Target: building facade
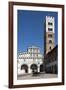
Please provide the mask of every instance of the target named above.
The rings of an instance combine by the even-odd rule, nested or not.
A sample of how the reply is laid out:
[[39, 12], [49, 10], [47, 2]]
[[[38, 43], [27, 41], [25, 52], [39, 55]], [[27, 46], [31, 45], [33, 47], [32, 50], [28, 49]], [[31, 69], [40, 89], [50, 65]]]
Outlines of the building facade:
[[43, 58], [44, 58], [42, 54], [40, 53], [40, 49], [38, 47], [32, 46], [33, 47], [29, 47], [27, 50], [27, 52], [19, 53], [18, 54], [18, 61], [17, 59], [18, 67], [18, 75], [22, 74], [31, 73], [32, 73], [32, 69], [34, 68], [38, 71], [36, 72], [42, 72], [43, 70]]
[[58, 46], [55, 47], [49, 52], [44, 56], [44, 60], [45, 70], [46, 73], [50, 73], [57, 74], [58, 72]]
[[54, 17], [48, 16], [46, 16], [45, 24], [44, 37], [44, 53], [46, 53], [46, 54], [54, 48], [55, 41], [54, 37], [55, 39], [55, 22]]

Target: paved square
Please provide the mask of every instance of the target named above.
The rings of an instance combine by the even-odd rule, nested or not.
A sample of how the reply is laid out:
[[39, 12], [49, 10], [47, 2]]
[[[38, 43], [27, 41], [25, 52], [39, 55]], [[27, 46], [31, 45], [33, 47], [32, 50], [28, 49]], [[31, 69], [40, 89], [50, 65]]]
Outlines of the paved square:
[[46, 78], [44, 79], [49, 78], [57, 78], [58, 75], [56, 74], [47, 74], [41, 73], [43, 74], [31, 75], [33, 74], [29, 74], [25, 75], [27, 74], [22, 75], [18, 75], [17, 78], [18, 80], [22, 80], [33, 79], [41, 79]]

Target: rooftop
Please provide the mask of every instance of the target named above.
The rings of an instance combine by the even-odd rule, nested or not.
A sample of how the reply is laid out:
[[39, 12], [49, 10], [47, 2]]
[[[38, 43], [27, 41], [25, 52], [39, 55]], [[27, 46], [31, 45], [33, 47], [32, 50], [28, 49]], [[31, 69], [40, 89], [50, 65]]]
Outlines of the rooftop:
[[28, 46], [28, 50], [30, 48], [35, 48], [39, 49], [39, 47], [33, 46], [29, 47]]

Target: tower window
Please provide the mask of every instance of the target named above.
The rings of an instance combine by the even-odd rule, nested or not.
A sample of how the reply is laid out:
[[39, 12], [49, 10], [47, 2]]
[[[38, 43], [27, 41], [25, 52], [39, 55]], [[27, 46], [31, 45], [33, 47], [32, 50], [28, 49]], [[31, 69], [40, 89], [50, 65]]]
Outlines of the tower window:
[[51, 50], [51, 45], [49, 49]]
[[52, 34], [48, 34], [48, 37], [52, 38]]
[[48, 25], [53, 25], [53, 23], [49, 22], [48, 21]]
[[52, 28], [48, 28], [48, 31], [52, 31], [53, 29]]
[[52, 43], [52, 40], [49, 40], [49, 43]]

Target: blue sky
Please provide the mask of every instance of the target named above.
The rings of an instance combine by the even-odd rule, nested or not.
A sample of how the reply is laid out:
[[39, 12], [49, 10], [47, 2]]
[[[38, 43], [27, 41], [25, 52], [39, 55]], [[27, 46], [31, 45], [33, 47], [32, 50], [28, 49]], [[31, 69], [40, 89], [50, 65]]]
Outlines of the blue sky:
[[17, 50], [23, 52], [27, 50], [27, 47], [36, 46], [40, 47], [41, 51], [42, 54], [44, 51], [44, 38], [43, 40], [44, 36], [44, 31], [45, 29], [44, 24], [46, 16], [51, 16], [55, 17], [55, 45], [59, 42], [57, 41], [58, 39], [58, 13], [56, 12], [40, 11], [35, 11], [23, 10], [19, 10], [17, 11], [18, 19], [17, 17], [18, 22], [17, 25], [18, 23], [17, 28], [18, 28], [17, 33], [18, 31], [17, 38]]

